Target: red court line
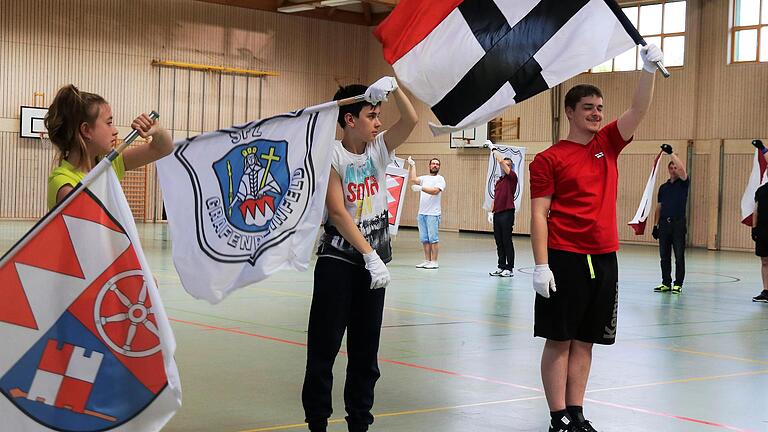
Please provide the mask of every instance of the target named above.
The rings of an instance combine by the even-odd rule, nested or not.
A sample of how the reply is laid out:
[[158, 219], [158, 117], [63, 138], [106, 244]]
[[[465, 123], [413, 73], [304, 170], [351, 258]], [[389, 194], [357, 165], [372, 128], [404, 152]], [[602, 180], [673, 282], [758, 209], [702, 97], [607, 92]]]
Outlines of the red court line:
[[643, 413], [685, 421], [711, 426], [723, 428], [729, 430], [741, 432], [754, 432], [753, 430], [740, 428], [732, 426], [696, 419], [688, 417], [665, 413], [648, 410], [646, 409], [633, 407], [609, 402], [599, 401], [587, 398], [583, 400], [598, 404]]
[[[672, 414], [653, 411], [645, 409], [608, 402], [585, 398], [585, 400], [596, 404], [638, 412], [647, 414], [716, 427], [739, 432], [756, 432], [749, 429], [744, 429], [732, 426]], [[543, 393], [542, 389], [520, 385], [499, 380], [471, 375], [467, 375], [452, 371], [424, 366], [412, 363], [404, 362], [382, 358], [378, 361], [432, 372], [439, 374], [453, 376], [513, 387]], [[306, 347], [307, 344], [290, 340], [267, 336], [226, 327], [221, 327], [200, 323], [172, 318], [169, 318], [170, 321], [194, 326], [210, 330], [218, 330], [241, 335], [254, 337], [265, 340], [283, 343], [296, 346]], [[340, 350], [339, 353], [343, 355], [347, 355], [346, 351]]]

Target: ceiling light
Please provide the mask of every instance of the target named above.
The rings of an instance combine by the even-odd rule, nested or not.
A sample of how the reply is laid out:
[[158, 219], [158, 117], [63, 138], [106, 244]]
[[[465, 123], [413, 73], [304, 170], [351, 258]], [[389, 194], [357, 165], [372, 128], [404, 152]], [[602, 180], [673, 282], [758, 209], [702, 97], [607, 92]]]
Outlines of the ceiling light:
[[359, 0], [324, 0], [320, 2], [321, 7], [322, 6], [331, 7], [347, 5], [358, 4], [362, 2]]
[[277, 8], [277, 12], [288, 13], [293, 13], [312, 10], [315, 8], [314, 4], [308, 3], [306, 4], [296, 4]]

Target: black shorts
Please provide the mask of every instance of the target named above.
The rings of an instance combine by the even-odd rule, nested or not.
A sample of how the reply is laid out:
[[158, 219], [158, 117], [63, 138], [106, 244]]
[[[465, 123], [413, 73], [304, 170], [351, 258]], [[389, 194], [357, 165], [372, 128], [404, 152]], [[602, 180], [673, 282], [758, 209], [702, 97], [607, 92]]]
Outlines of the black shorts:
[[585, 342], [609, 345], [615, 343], [616, 335], [618, 304], [618, 270], [616, 253], [588, 255], [549, 249], [549, 265], [554, 275], [557, 291], [552, 293], [548, 299], [536, 294], [534, 335], [557, 341], [579, 340]]
[[761, 231], [760, 235], [755, 243], [755, 255], [762, 257], [768, 257], [768, 233], [762, 233]]

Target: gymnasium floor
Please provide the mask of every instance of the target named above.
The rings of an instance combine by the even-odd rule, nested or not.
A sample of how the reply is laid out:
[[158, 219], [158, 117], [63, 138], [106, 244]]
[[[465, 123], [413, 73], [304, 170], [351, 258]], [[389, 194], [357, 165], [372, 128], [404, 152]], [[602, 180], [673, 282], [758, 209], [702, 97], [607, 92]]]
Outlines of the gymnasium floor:
[[[491, 235], [441, 232], [440, 270], [414, 269], [423, 256], [415, 231], [405, 229], [394, 242], [395, 260], [389, 265], [393, 277], [387, 296], [380, 352], [382, 377], [377, 385], [372, 432], [546, 431], [548, 412], [541, 388], [539, 365], [542, 340], [532, 338], [533, 296], [530, 273], [533, 264], [528, 237], [515, 237], [517, 268], [514, 278], [492, 278], [486, 273], [495, 267], [495, 247]], [[760, 291], [759, 260], [750, 253], [687, 250], [687, 281], [682, 295], [652, 293], [659, 280], [657, 249], [643, 246], [623, 246], [619, 256], [620, 276], [619, 337], [613, 347], [596, 347], [584, 411], [599, 431], [768, 431], [768, 305], [750, 301]], [[312, 273], [282, 272], [259, 285], [238, 291], [216, 307], [185, 294], [172, 265], [169, 237], [165, 225], [139, 225], [144, 250], [161, 288], [161, 293], [177, 339], [176, 357], [183, 385], [183, 406], [164, 430], [171, 432], [215, 431], [220, 432], [300, 431], [304, 429], [300, 397], [305, 358], [306, 324], [311, 297]], [[334, 413], [329, 431], [345, 431], [342, 391], [345, 358], [340, 356], [335, 370]], [[29, 222], [1, 222], [0, 251], [5, 251], [33, 224]]]

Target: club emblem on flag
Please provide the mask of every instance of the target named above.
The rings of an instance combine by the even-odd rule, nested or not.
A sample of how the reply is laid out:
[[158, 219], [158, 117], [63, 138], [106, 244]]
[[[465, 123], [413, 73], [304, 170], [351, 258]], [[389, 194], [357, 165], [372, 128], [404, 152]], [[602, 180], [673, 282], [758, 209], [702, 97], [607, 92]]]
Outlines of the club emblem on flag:
[[[514, 198], [515, 208], [519, 210], [521, 206], [524, 178], [524, 171], [520, 168], [524, 166], [526, 149], [525, 147], [504, 146], [498, 145], [496, 150], [504, 156], [502, 157], [511, 159], [514, 165], [513, 170], [518, 177], [518, 184], [514, 194]], [[495, 198], [495, 184], [502, 175], [502, 171], [493, 154], [489, 155], [488, 169], [486, 177], [486, 181], [485, 196], [483, 204], [483, 209], [490, 212], [492, 208], [492, 202]]]
[[6, 288], [19, 300], [16, 307], [24, 310], [24, 314], [14, 314], [8, 309], [0, 308], [0, 322], [5, 344], [12, 343], [17, 346], [1, 348], [6, 352], [1, 361], [0, 392], [26, 416], [50, 429], [83, 432], [110, 430], [132, 420], [153, 402], [168, 384], [157, 320], [137, 251], [124, 229], [93, 194], [84, 190], [63, 211], [47, 222], [29, 243], [0, 269]]
[[225, 204], [224, 215], [229, 223], [238, 230], [248, 233], [266, 232], [289, 186], [289, 168], [286, 161], [287, 141], [258, 140], [236, 146], [221, 159], [214, 163], [213, 167], [221, 190], [221, 199]]

